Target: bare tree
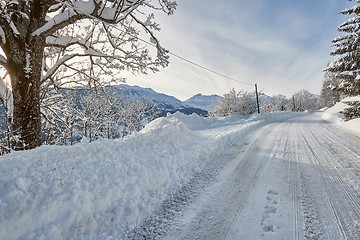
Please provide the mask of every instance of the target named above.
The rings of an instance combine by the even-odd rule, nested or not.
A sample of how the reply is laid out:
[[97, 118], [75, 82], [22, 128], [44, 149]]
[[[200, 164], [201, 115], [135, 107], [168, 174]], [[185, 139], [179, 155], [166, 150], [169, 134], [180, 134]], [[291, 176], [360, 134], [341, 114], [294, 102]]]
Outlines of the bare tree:
[[320, 96], [320, 106], [323, 107], [331, 107], [335, 105], [336, 103], [340, 101], [342, 95], [339, 89], [339, 85], [340, 85], [342, 80], [335, 75], [337, 74], [330, 72], [325, 72], [323, 83]]
[[118, 123], [119, 127], [122, 129], [121, 138], [132, 133], [140, 131], [147, 123], [155, 119], [159, 115], [159, 111], [156, 108], [153, 102], [146, 100], [135, 100], [129, 98], [123, 99], [120, 103], [120, 115]]
[[93, 141], [99, 138], [113, 138], [116, 133], [118, 128], [116, 123], [118, 118], [120, 114], [120, 110], [119, 105], [120, 99], [108, 96], [104, 93], [100, 94], [96, 93], [88, 93], [80, 97], [80, 102], [79, 107], [76, 108], [77, 116], [78, 120], [77, 121], [79, 126], [78, 129], [82, 136], [90, 140], [88, 141]]
[[[53, 88], [49, 88], [46, 92], [43, 92], [42, 97], [43, 98], [41, 106], [42, 120], [41, 143], [44, 144], [58, 144], [62, 145], [73, 144], [73, 132], [75, 129], [77, 118], [75, 110], [76, 102], [76, 91], [65, 91], [57, 90]], [[47, 96], [43, 96], [44, 93]]]
[[276, 96], [272, 96], [270, 100], [266, 101], [262, 106], [262, 109], [266, 112], [267, 112], [286, 111], [292, 109], [288, 107], [289, 105], [289, 99], [284, 95], [274, 95]]
[[[52, 85], [56, 88], [70, 87], [76, 84], [82, 84], [91, 87], [121, 79], [117, 73], [124, 69], [139, 73], [145, 73], [149, 71], [157, 71], [159, 67], [165, 67], [168, 63], [167, 51], [162, 48], [153, 32], [159, 30], [159, 26], [154, 20], [154, 13], [148, 13], [157, 10], [163, 11], [168, 14], [173, 14], [177, 2], [170, 0], [45, 0], [1, 0], [0, 5], [0, 46], [3, 52], [0, 56], [0, 65], [5, 68], [10, 77], [14, 103], [13, 120], [14, 148], [18, 150], [35, 148], [40, 145], [41, 120], [40, 115], [40, 92]], [[144, 42], [139, 41], [139, 36], [149, 36], [151, 41], [156, 47], [156, 51], [151, 51]]]
[[315, 110], [319, 108], [319, 100], [316, 96], [312, 94], [307, 90], [304, 89], [297, 92], [293, 95], [293, 102], [294, 106], [293, 107], [294, 109], [292, 110], [298, 111]]

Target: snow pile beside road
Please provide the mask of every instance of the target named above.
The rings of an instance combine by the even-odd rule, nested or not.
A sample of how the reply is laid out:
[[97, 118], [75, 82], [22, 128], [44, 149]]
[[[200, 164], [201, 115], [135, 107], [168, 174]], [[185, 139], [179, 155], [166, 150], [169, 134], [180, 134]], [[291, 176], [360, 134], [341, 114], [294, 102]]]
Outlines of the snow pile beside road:
[[346, 108], [350, 106], [345, 103], [345, 102], [350, 101], [360, 101], [360, 96], [356, 97], [346, 98], [341, 101], [337, 103], [332, 107], [325, 110], [322, 115], [322, 119], [328, 122], [334, 123], [358, 135], [360, 135], [360, 119], [355, 119], [348, 121], [344, 121], [341, 116], [340, 112], [344, 110]]
[[[0, 158], [0, 239], [85, 239], [105, 239], [109, 237], [121, 238], [154, 211], [158, 205], [185, 183], [198, 171], [202, 170], [208, 163], [217, 161], [222, 151], [228, 150], [234, 133], [256, 123], [256, 121], [247, 122], [242, 116], [226, 119], [239, 126], [228, 133], [222, 129], [206, 134], [197, 130], [210, 128], [218, 121], [210, 118], [206, 119], [196, 115], [188, 116], [177, 113], [163, 118], [159, 118], [148, 124], [141, 132], [128, 137], [122, 141], [112, 140], [99, 140], [90, 144], [84, 143], [68, 147], [60, 146], [43, 146], [33, 150], [21, 152], [15, 152]], [[223, 119], [221, 126], [229, 123]], [[218, 139], [213, 137], [219, 135]]]
[[114, 230], [125, 232], [129, 228], [134, 227], [140, 220], [153, 211], [157, 204], [163, 201], [168, 194], [190, 178], [193, 173], [202, 169], [211, 152], [207, 153], [208, 149], [200, 148], [203, 139], [194, 132], [189, 130], [181, 121], [175, 118], [161, 118], [148, 125], [142, 132], [121, 141], [100, 140], [89, 144], [79, 144], [71, 147], [51, 146], [43, 146], [35, 150], [13, 153], [0, 158], [0, 239], [17, 239], [21, 238], [32, 239], [77, 239], [97, 233], [96, 238], [103, 239], [111, 235]]

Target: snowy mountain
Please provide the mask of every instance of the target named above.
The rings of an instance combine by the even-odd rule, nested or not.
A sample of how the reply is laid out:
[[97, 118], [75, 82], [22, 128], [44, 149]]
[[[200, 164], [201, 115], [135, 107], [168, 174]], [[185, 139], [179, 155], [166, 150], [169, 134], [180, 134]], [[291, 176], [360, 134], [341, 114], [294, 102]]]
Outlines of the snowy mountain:
[[[181, 101], [172, 96], [157, 92], [150, 88], [144, 88], [137, 86], [132, 86], [125, 84], [121, 84], [114, 87], [119, 93], [119, 97], [125, 98], [150, 100], [155, 103], [158, 108], [167, 112], [173, 113], [179, 111], [188, 114], [194, 112], [198, 113], [197, 111], [201, 110], [199, 115], [205, 115], [201, 112], [208, 112], [209, 108], [216, 104], [218, 100], [222, 97], [218, 95], [203, 95], [200, 93], [193, 96], [185, 101]], [[260, 91], [259, 96], [260, 103], [263, 103], [271, 99], [271, 96], [261, 92]]]
[[120, 85], [115, 86], [115, 88], [118, 92], [121, 98], [130, 98], [134, 100], [148, 100], [154, 102], [158, 108], [170, 111], [178, 109], [183, 109], [188, 107], [181, 101], [172, 96], [167, 95], [162, 93], [159, 93], [150, 88], [144, 88], [137, 86], [132, 86], [124, 84], [120, 84]]
[[[137, 86], [132, 86], [125, 84], [121, 84], [111, 88], [116, 91], [119, 97], [124, 98], [130, 98], [136, 100], [142, 99], [145, 100], [152, 101], [156, 106], [162, 113], [162, 115], [166, 115], [166, 113], [173, 113], [177, 111], [187, 114], [197, 113], [199, 115], [206, 116], [208, 109], [200, 107], [195, 105], [189, 104], [185, 101], [183, 102], [176, 98], [162, 93], [159, 93], [150, 88], [144, 88]], [[206, 105], [205, 101], [203, 105]]]
[[260, 92], [259, 95], [259, 99], [260, 103], [263, 103], [269, 101], [272, 97], [262, 92]]
[[206, 95], [198, 94], [188, 99], [183, 103], [185, 103], [190, 106], [208, 111], [208, 110], [218, 102], [221, 97], [217, 95]]

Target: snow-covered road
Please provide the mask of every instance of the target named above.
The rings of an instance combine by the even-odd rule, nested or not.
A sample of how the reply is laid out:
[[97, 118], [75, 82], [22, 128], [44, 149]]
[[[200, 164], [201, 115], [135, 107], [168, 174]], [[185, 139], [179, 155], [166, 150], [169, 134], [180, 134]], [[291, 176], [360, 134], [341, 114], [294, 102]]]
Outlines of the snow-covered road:
[[294, 239], [359, 240], [360, 236], [360, 126], [358, 120], [333, 124], [323, 122], [324, 112], [308, 113], [279, 112], [248, 116], [235, 116], [220, 118], [205, 118], [194, 115], [189, 116], [177, 113], [152, 121], [140, 132], [121, 140], [111, 140], [103, 139], [90, 143], [77, 144], [73, 146], [43, 146], [33, 150], [13, 153], [0, 157], [0, 239], [81, 239], [162, 239], [166, 240], [187, 239], [225, 239], [229, 240]]
[[232, 158], [222, 170], [213, 182], [203, 189], [200, 193], [179, 217], [171, 224], [170, 229], [163, 239], [297, 239], [360, 239], [360, 137], [337, 128], [321, 120], [318, 114], [312, 113], [269, 124], [256, 131], [254, 136], [249, 134], [245, 137], [247, 144], [238, 144], [236, 154], [224, 156]]

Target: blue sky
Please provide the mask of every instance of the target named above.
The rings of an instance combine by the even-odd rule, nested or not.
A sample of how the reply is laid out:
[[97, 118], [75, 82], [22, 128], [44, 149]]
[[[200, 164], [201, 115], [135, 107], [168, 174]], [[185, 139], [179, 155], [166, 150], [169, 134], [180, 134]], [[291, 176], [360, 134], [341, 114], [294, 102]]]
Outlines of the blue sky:
[[172, 52], [213, 70], [237, 80], [233, 81], [203, 70], [174, 57], [170, 57], [170, 66], [159, 73], [142, 76], [128, 76], [127, 84], [153, 88], [157, 91], [172, 95], [183, 100], [199, 93], [208, 95], [213, 94], [221, 95], [228, 92], [233, 88], [240, 90], [252, 91], [256, 82], [261, 90], [269, 95], [282, 94], [289, 96], [302, 89], [306, 89], [314, 93], [319, 93], [324, 75], [323, 70], [329, 61], [335, 59], [328, 54], [332, 51], [331, 40], [341, 35], [337, 30], [338, 26], [348, 18], [337, 13], [342, 10], [355, 4], [346, 0], [243, 0], [178, 0], [178, 9], [173, 16], [157, 15], [157, 21], [162, 29], [157, 35], [162, 45]]

